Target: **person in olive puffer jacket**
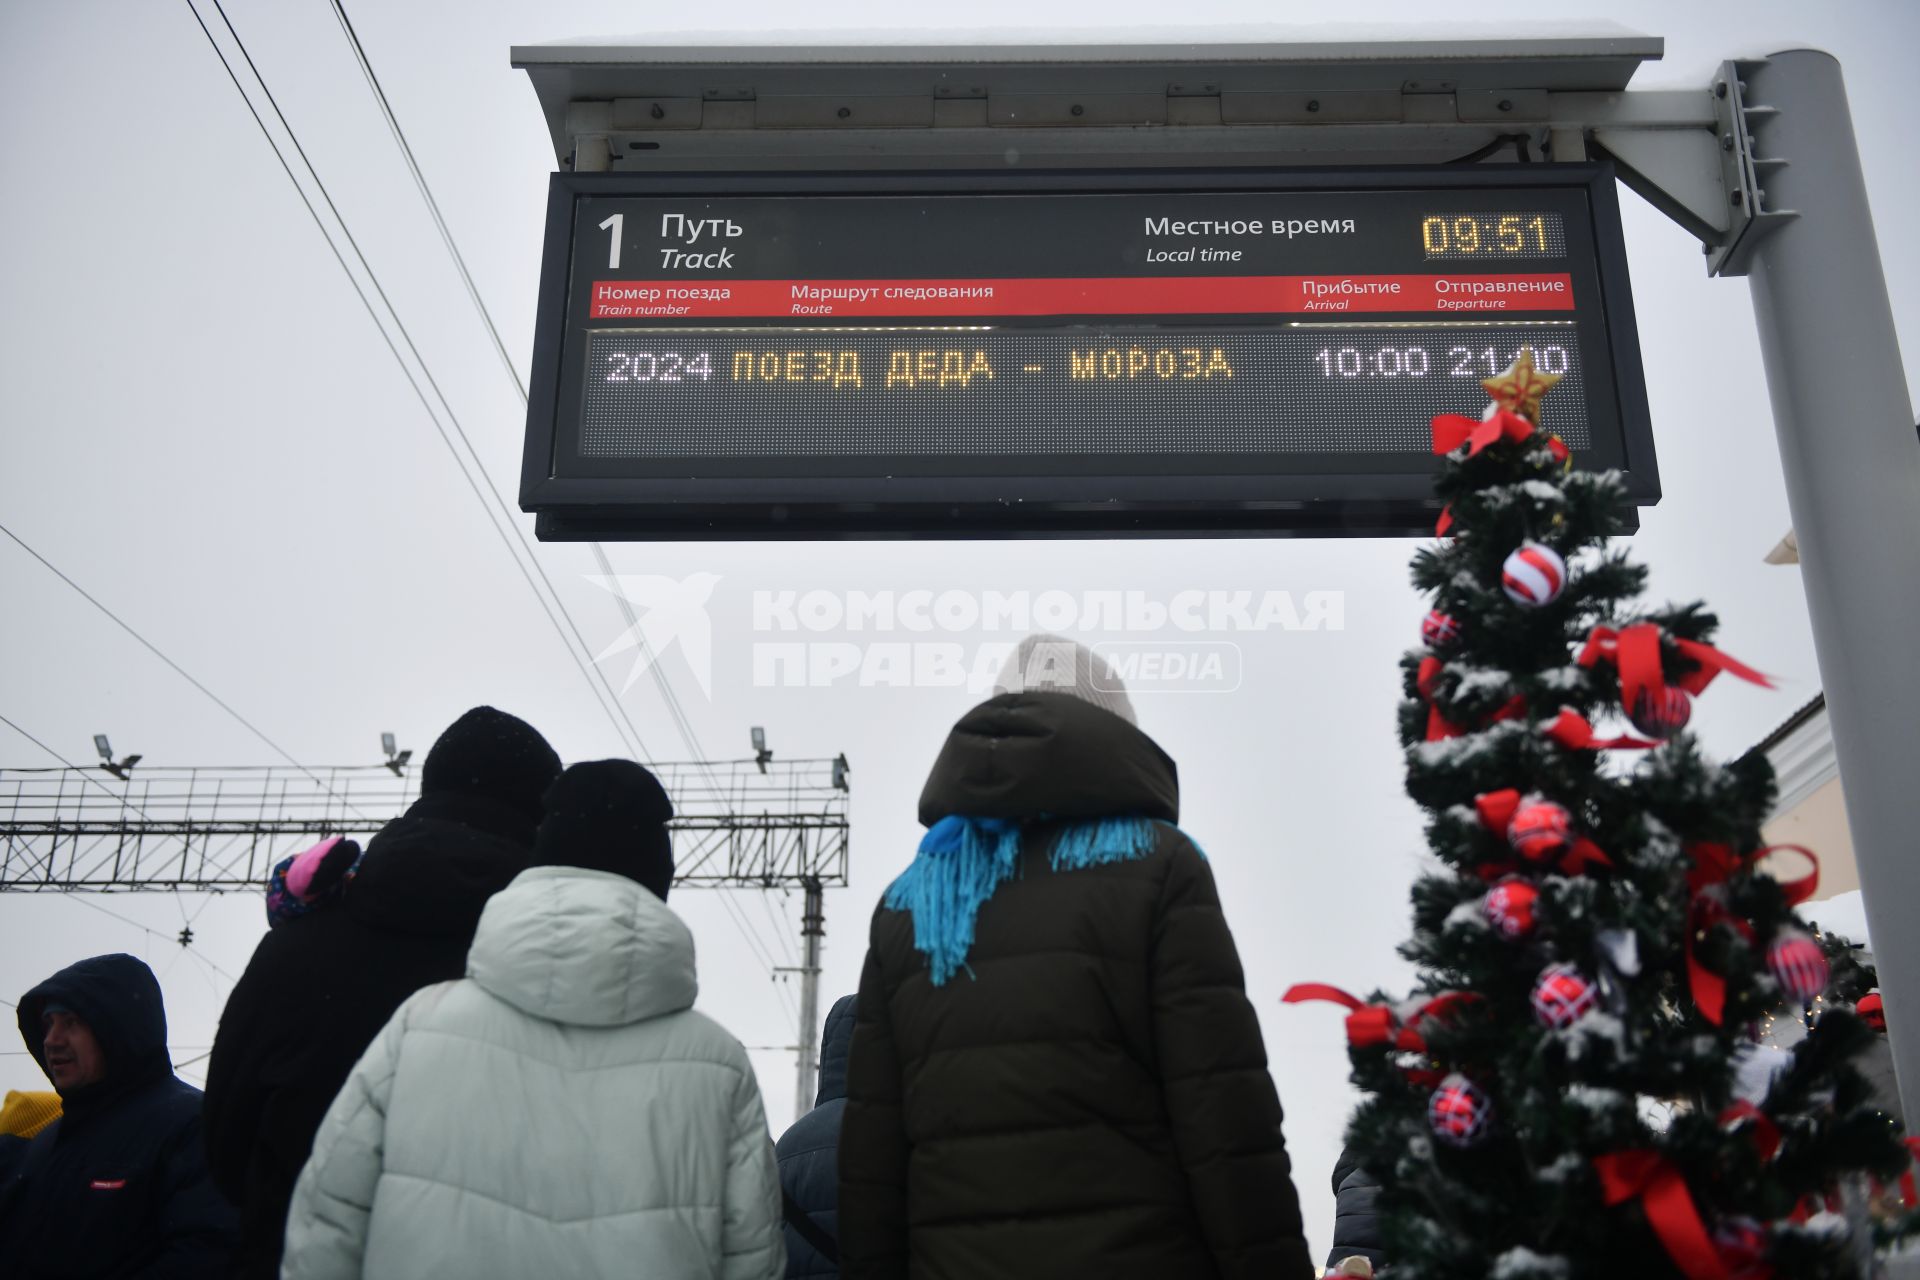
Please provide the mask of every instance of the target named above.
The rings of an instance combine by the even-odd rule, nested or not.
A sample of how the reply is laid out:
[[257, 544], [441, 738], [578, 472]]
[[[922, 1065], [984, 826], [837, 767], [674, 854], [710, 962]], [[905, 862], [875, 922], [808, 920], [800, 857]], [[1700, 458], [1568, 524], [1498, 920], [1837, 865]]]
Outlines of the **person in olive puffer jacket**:
[[1179, 829], [1175, 763], [1137, 727], [1126, 692], [1102, 661], [1073, 642], [1045, 636], [1025, 640], [999, 681], [1007, 691], [969, 712], [953, 729], [920, 798], [920, 819], [930, 828], [911, 867], [890, 887], [875, 914], [861, 982], [840, 1145], [839, 1251], [846, 1280], [1018, 1280], [1092, 1275], [1107, 1280], [1302, 1280], [1313, 1275], [1261, 1035], [1206, 858]]

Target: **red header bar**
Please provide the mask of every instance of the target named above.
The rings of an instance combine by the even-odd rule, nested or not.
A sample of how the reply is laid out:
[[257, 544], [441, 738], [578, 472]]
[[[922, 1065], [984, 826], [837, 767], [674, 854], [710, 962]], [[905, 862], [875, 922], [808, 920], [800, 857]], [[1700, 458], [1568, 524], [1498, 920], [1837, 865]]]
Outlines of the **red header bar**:
[[1134, 316], [1382, 312], [1461, 313], [1571, 311], [1574, 303], [1570, 274], [1508, 274], [864, 280], [744, 280], [596, 281], [588, 317], [594, 320], [669, 317], [1001, 317], [1047, 315], [1117, 315]]

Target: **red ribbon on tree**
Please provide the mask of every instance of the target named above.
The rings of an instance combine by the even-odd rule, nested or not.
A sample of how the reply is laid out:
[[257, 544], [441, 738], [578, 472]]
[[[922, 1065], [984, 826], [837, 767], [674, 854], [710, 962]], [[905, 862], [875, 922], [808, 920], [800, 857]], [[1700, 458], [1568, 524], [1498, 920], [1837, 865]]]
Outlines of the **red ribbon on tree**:
[[[1519, 444], [1533, 435], [1536, 428], [1528, 419], [1505, 409], [1495, 409], [1491, 417], [1479, 419], [1453, 414], [1438, 415], [1432, 418], [1432, 452], [1445, 455], [1467, 444], [1467, 458], [1475, 457], [1486, 448], [1503, 440]], [[1548, 445], [1557, 461], [1564, 462], [1568, 456], [1566, 445], [1556, 436], [1548, 436]]]
[[1542, 723], [1541, 732], [1571, 750], [1644, 749], [1655, 747], [1658, 743], [1629, 736], [1600, 739], [1591, 724], [1584, 716], [1569, 708], [1562, 708], [1553, 719]]
[[1442, 715], [1434, 701], [1434, 690], [1443, 665], [1440, 659], [1430, 654], [1422, 658], [1416, 677], [1416, 689], [1429, 708], [1426, 741], [1432, 742], [1461, 736], [1464, 730], [1453, 724]]
[[1730, 1130], [1745, 1122], [1753, 1124], [1752, 1139], [1756, 1151], [1762, 1161], [1772, 1161], [1782, 1142], [1781, 1132], [1777, 1124], [1752, 1102], [1743, 1100], [1730, 1105], [1719, 1114], [1718, 1121], [1722, 1128]]
[[1723, 1025], [1726, 983], [1723, 976], [1708, 969], [1696, 958], [1696, 939], [1720, 923], [1729, 924], [1744, 938], [1750, 941], [1755, 937], [1752, 925], [1729, 910], [1721, 899], [1707, 892], [1695, 895], [1689, 915], [1685, 952], [1691, 996], [1704, 1017], [1715, 1026]]
[[1688, 1280], [1729, 1280], [1727, 1270], [1706, 1229], [1680, 1171], [1655, 1150], [1631, 1150], [1594, 1157], [1593, 1165], [1600, 1179], [1604, 1202], [1610, 1207], [1638, 1198], [1647, 1221], [1672, 1261]]
[[[1433, 453], [1448, 454], [1464, 444], [1468, 445], [1467, 457], [1472, 458], [1494, 443], [1503, 440], [1517, 443], [1528, 439], [1536, 430], [1534, 424], [1525, 417], [1504, 409], [1496, 409], [1489, 418], [1479, 419], [1458, 415], [1437, 415], [1431, 420]], [[1567, 446], [1558, 436], [1549, 435], [1546, 442], [1556, 461], [1566, 463], [1570, 456]], [[1450, 504], [1442, 510], [1435, 527], [1435, 536], [1446, 537], [1454, 522]]]
[[1704, 1017], [1716, 1026], [1723, 1024], [1726, 979], [1706, 968], [1697, 958], [1695, 950], [1697, 937], [1721, 922], [1730, 925], [1750, 942], [1755, 936], [1752, 924], [1730, 912], [1722, 899], [1710, 891], [1740, 873], [1749, 871], [1768, 854], [1789, 849], [1808, 858], [1812, 869], [1805, 877], [1779, 883], [1789, 906], [1796, 906], [1810, 899], [1818, 888], [1818, 859], [1810, 850], [1798, 845], [1768, 846], [1747, 855], [1738, 854], [1730, 847], [1720, 843], [1696, 842], [1684, 847], [1694, 864], [1686, 878], [1694, 896], [1689, 915], [1685, 951], [1691, 996]]
[[[1434, 694], [1443, 665], [1439, 658], [1429, 655], [1422, 658], [1416, 674], [1416, 690], [1430, 707], [1425, 741], [1432, 742], [1462, 736], [1466, 730], [1448, 720], [1439, 710], [1434, 701]], [[1486, 723], [1491, 724], [1515, 718], [1525, 713], [1526, 705], [1522, 697], [1515, 695], [1489, 716]]]
[[[1419, 1023], [1481, 998], [1470, 992], [1448, 992], [1434, 997], [1417, 1006], [1403, 1018], [1393, 1006], [1367, 1003], [1345, 991], [1327, 984], [1306, 983], [1293, 985], [1282, 995], [1283, 1002], [1329, 1001], [1350, 1009], [1346, 1026], [1350, 1047], [1361, 1048], [1384, 1044], [1400, 1052], [1426, 1053], [1426, 1040], [1414, 1027]], [[1417, 1084], [1436, 1085], [1443, 1075], [1437, 1071], [1409, 1071], [1407, 1076]]]
[[[1631, 709], [1645, 689], [1661, 694], [1666, 687], [1661, 658], [1662, 629], [1653, 623], [1638, 623], [1619, 630], [1602, 626], [1593, 628], [1576, 660], [1579, 666], [1590, 668], [1602, 660], [1616, 664], [1620, 679], [1622, 704]], [[1672, 637], [1674, 646], [1696, 666], [1673, 683], [1688, 694], [1700, 694], [1722, 670], [1768, 689], [1774, 687], [1770, 678], [1704, 643]]]
[[1773, 853], [1789, 851], [1798, 853], [1809, 861], [1810, 869], [1806, 875], [1792, 880], [1777, 879], [1789, 907], [1798, 906], [1812, 898], [1819, 886], [1819, 861], [1816, 855], [1804, 846], [1789, 844], [1766, 846], [1747, 855], [1737, 854], [1726, 844], [1702, 842], [1685, 845], [1685, 850], [1695, 864], [1687, 875], [1689, 887], [1696, 894], [1711, 886], [1723, 883], [1736, 874], [1749, 870]]
[[[1523, 797], [1517, 789], [1508, 788], [1476, 796], [1474, 803], [1483, 825], [1504, 838]], [[1583, 874], [1589, 866], [1613, 867], [1611, 859], [1587, 837], [1574, 837], [1557, 864], [1562, 874], [1573, 875]], [[1479, 874], [1484, 878], [1493, 879], [1512, 870], [1513, 864], [1491, 864], [1480, 868]]]

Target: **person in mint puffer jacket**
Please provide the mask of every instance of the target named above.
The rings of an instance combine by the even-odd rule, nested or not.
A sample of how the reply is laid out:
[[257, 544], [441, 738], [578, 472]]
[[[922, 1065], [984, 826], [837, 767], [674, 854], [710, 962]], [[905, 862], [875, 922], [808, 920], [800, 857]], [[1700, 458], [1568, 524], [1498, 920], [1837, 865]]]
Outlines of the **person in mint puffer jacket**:
[[359, 1062], [323, 1122], [294, 1192], [282, 1273], [288, 1279], [629, 1276], [778, 1280], [784, 1267], [779, 1182], [762, 1103], [746, 1051], [731, 1034], [691, 1008], [697, 991], [692, 933], [664, 902], [672, 875], [668, 798], [650, 773], [629, 761], [601, 761], [569, 768], [549, 791], [532, 866], [486, 904], [462, 980], [425, 988], [402, 1005]]

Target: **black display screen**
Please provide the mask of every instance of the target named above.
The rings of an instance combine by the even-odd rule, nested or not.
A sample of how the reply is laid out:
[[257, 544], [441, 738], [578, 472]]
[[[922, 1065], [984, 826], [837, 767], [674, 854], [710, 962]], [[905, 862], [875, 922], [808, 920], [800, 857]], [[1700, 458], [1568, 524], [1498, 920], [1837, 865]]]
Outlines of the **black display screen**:
[[523, 502], [532, 511], [650, 512], [731, 510], [745, 531], [777, 505], [841, 511], [850, 504], [961, 509], [1018, 489], [1021, 502], [1202, 505], [1217, 501], [1278, 511], [1317, 501], [1419, 503], [1433, 467], [1428, 420], [1438, 412], [1477, 413], [1487, 402], [1479, 381], [1503, 370], [1523, 345], [1562, 382], [1544, 403], [1544, 425], [1567, 441], [1580, 465], [1627, 468], [1643, 501], [1656, 496], [1637, 354], [1615, 340], [1633, 333], [1610, 181], [1590, 166], [1538, 166], [1545, 170], [1466, 184], [1445, 173], [1058, 176], [1006, 190], [935, 178], [817, 180], [780, 192], [781, 179], [556, 177]]
[[1294, 324], [1267, 329], [1091, 329], [1083, 331], [813, 328], [804, 333], [672, 330], [600, 330], [589, 333], [580, 446], [584, 458], [731, 459], [769, 456], [934, 461], [968, 455], [1015, 460], [1030, 455], [1117, 457], [1159, 469], [1172, 454], [1194, 461], [1225, 454], [1274, 458], [1300, 453], [1428, 452], [1434, 412], [1477, 413], [1488, 400], [1479, 382], [1504, 369], [1525, 345], [1533, 349], [1536, 367], [1564, 378], [1542, 405], [1543, 423], [1577, 451], [1591, 447], [1576, 327], [1568, 320], [1533, 324], [1371, 325]]

